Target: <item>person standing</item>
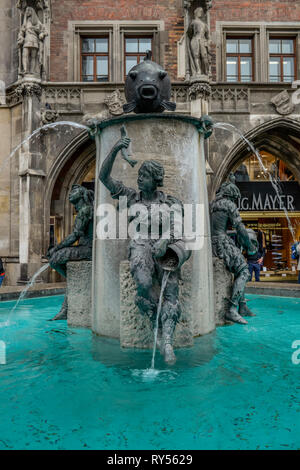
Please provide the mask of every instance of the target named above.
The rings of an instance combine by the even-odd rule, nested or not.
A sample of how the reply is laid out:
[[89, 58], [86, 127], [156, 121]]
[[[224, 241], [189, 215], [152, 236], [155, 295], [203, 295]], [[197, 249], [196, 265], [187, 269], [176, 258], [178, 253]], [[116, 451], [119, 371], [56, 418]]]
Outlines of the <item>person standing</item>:
[[2, 260], [0, 257], [0, 288], [2, 284], [5, 277], [5, 271]]
[[252, 281], [253, 273], [254, 270], [255, 277], [255, 281], [258, 282], [260, 281], [260, 276], [261, 266], [263, 262], [263, 258], [261, 253], [259, 250], [256, 254], [252, 255], [246, 255], [250, 277], [251, 275], [250, 281]]

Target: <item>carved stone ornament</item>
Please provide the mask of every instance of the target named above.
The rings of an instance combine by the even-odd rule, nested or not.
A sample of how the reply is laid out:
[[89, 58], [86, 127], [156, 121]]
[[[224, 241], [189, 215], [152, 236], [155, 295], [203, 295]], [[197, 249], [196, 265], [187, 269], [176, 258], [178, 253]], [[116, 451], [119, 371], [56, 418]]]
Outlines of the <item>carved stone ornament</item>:
[[211, 93], [211, 88], [208, 84], [199, 82], [197, 83], [198, 82], [194, 83], [189, 87], [189, 92], [188, 90], [190, 100], [201, 99], [207, 99], [210, 97]]
[[46, 110], [41, 111], [41, 121], [43, 125], [49, 124], [53, 123], [58, 119], [59, 115], [58, 111], [49, 109], [44, 109]]
[[124, 113], [123, 109], [123, 105], [125, 101], [122, 97], [120, 90], [117, 89], [114, 91], [105, 98], [104, 103], [107, 105], [109, 113], [114, 116], [118, 116], [123, 114]]
[[25, 11], [27, 7], [32, 7], [36, 10], [44, 10], [49, 9], [49, 0], [17, 0], [17, 2], [16, 7], [22, 11], [24, 12]]
[[25, 82], [23, 83], [22, 83], [16, 87], [15, 92], [19, 97], [24, 96], [29, 96], [31, 97], [35, 95], [39, 97], [41, 96], [42, 90], [42, 89], [39, 83], [33, 82]]
[[[183, 0], [183, 5], [185, 9], [190, 9], [193, 5], [193, 3], [196, 3], [195, 0]], [[202, 5], [199, 5], [205, 7], [206, 10], [208, 10], [212, 8], [212, 0], [203, 0], [202, 3]], [[197, 3], [199, 3], [198, 1]], [[198, 4], [197, 6], [199, 6]]]
[[286, 115], [291, 114], [294, 110], [294, 106], [288, 93], [286, 89], [275, 96], [271, 99], [271, 103], [275, 106], [277, 113], [281, 115]]

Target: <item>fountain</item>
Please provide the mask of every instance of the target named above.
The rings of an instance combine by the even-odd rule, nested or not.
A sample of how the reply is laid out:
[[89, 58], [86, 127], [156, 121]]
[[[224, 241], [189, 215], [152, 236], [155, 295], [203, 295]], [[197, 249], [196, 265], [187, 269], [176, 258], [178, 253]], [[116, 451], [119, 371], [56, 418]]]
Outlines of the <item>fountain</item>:
[[[91, 120], [87, 129], [96, 143], [97, 155], [96, 184], [93, 207], [93, 195], [80, 185], [73, 186], [69, 198], [77, 212], [74, 228], [66, 239], [48, 251], [48, 262], [32, 277], [15, 305], [2, 303], [0, 310], [12, 308], [1, 332], [1, 346], [7, 347], [7, 365], [1, 364], [2, 379], [0, 394], [3, 418], [0, 424], [2, 448], [76, 448], [131, 449], [145, 447], [153, 449], [182, 448], [267, 448], [296, 447], [295, 395], [297, 391], [294, 365], [287, 358], [299, 327], [294, 314], [298, 307], [298, 300], [250, 296], [250, 308], [255, 304], [256, 324], [215, 329], [216, 324], [231, 322], [247, 323], [242, 318], [251, 314], [243, 295], [247, 274], [242, 255], [226, 234], [228, 220], [236, 225], [240, 244], [250, 252], [255, 250], [256, 241], [253, 233], [244, 229], [235, 203], [239, 193], [232, 177], [221, 186], [211, 206], [211, 220], [208, 208], [204, 140], [213, 132], [210, 117], [197, 118], [173, 113], [162, 113], [163, 109], [174, 111], [174, 104], [169, 102], [168, 86], [160, 88], [155, 82], [169, 80], [163, 70], [148, 59], [143, 64], [143, 77], [138, 67], [130, 77], [131, 94], [128, 109], [137, 113], [106, 120]], [[62, 299], [58, 297], [26, 300], [20, 305], [30, 287], [49, 264], [67, 278], [67, 290], [64, 303], [56, 319], [67, 317], [67, 323], [46, 321], [60, 308]], [[149, 264], [156, 269], [151, 274], [151, 289], [145, 289], [144, 276]], [[149, 212], [142, 209], [150, 204], [151, 238], [140, 240], [138, 233], [149, 235]], [[234, 427], [225, 433], [220, 424], [234, 422]], [[275, 370], [279, 378], [283, 363], [285, 372], [273, 387]], [[268, 408], [260, 392], [268, 389]], [[18, 322], [10, 322], [13, 311], [18, 313]], [[227, 304], [220, 297], [222, 289], [226, 290]], [[287, 397], [278, 409], [278, 396]], [[282, 313], [289, 328], [282, 329]], [[140, 78], [146, 87], [139, 92]], [[224, 407], [230, 395], [232, 406]], [[145, 99], [148, 113], [142, 112]], [[165, 362], [156, 353], [162, 351]], [[136, 178], [141, 192], [136, 191]], [[66, 326], [88, 327], [78, 329]]]
[[[92, 330], [98, 335], [120, 339], [122, 347], [152, 348], [158, 302], [164, 269], [171, 271], [162, 303], [162, 312], [158, 330], [158, 340], [166, 361], [172, 363], [175, 359], [173, 348], [193, 345], [193, 337], [209, 333], [215, 328], [212, 263], [205, 162], [202, 141], [211, 134], [211, 120], [170, 113], [162, 114], [163, 109], [174, 110], [174, 103], [169, 103], [170, 81], [166, 72], [147, 55], [145, 61], [131, 70], [125, 83], [125, 93], [129, 102], [124, 107], [125, 111], [135, 111], [135, 113], [103, 121], [90, 121], [91, 133], [95, 138], [97, 151], [96, 172], [99, 177], [95, 190], [96, 211], [93, 262], [92, 313]], [[177, 206], [174, 217], [180, 217], [184, 226], [189, 211], [198, 208], [200, 231], [193, 243], [173, 233], [165, 238], [162, 233], [152, 239], [139, 241], [133, 236], [129, 244], [130, 249], [129, 264], [127, 260], [128, 241], [127, 236], [127, 212], [132, 224], [128, 226], [128, 233], [134, 228], [132, 221], [139, 219], [140, 229], [145, 225], [146, 239], [150, 234], [148, 224], [148, 208], [142, 216], [143, 209], [152, 205], [151, 209], [160, 206], [162, 220], [167, 217], [165, 207]], [[134, 158], [142, 164], [137, 171], [134, 163], [128, 166], [128, 154], [124, 154], [131, 141]], [[109, 194], [119, 201], [119, 213], [116, 218]], [[140, 192], [132, 189], [137, 178]], [[118, 221], [118, 226], [108, 223], [115, 217]], [[184, 224], [182, 218], [182, 201], [185, 206]], [[193, 223], [189, 233], [184, 233], [185, 237], [193, 235]], [[164, 184], [166, 193], [156, 189]], [[123, 159], [116, 157], [122, 149]], [[126, 137], [123, 131], [126, 124]], [[140, 205], [137, 212], [134, 206]]]
[[[219, 309], [214, 300], [212, 253], [220, 256], [220, 234], [216, 228], [220, 215], [212, 210], [213, 250], [211, 246], [209, 209], [206, 182], [206, 169], [203, 140], [211, 135], [213, 124], [208, 116], [198, 118], [172, 113], [177, 105], [169, 101], [171, 86], [167, 73], [157, 64], [152, 61], [148, 52], [145, 60], [130, 71], [126, 80], [125, 92], [128, 103], [124, 105], [124, 111], [136, 113], [103, 120], [90, 119], [87, 126], [77, 126], [89, 131], [90, 135], [96, 142], [96, 172], [99, 177], [96, 181], [95, 194], [95, 212], [93, 206], [94, 195], [79, 184], [73, 187], [68, 198], [75, 206], [77, 215], [72, 233], [58, 245], [48, 250], [49, 265], [67, 279], [67, 293], [60, 311], [52, 320], [67, 319], [70, 326], [90, 327], [96, 335], [119, 339], [123, 348], [153, 348], [151, 370], [155, 369], [155, 353], [158, 346], [167, 363], [172, 364], [176, 359], [173, 349], [192, 346], [194, 337], [212, 332], [219, 320], [214, 312]], [[247, 265], [231, 244], [225, 243], [220, 258], [225, 259], [226, 269], [235, 273], [236, 278], [231, 297], [231, 308], [223, 309], [222, 317], [229, 321], [248, 323], [239, 315], [252, 315], [246, 306], [243, 292], [247, 278]], [[241, 223], [240, 237], [244, 246], [253, 252], [254, 246]], [[36, 130], [26, 141], [38, 134], [41, 130], [72, 123], [58, 122]], [[220, 196], [227, 197], [226, 189], [235, 187], [233, 183], [225, 183], [220, 189]], [[139, 191], [131, 189], [137, 176]], [[170, 195], [158, 190], [163, 184]], [[112, 206], [109, 193], [119, 204]], [[225, 213], [224, 231], [228, 225]], [[237, 270], [231, 270], [233, 263]], [[120, 150], [122, 159], [117, 157]], [[220, 200], [222, 208], [225, 200]], [[137, 160], [131, 158], [132, 152]], [[162, 114], [165, 109], [169, 114]], [[127, 256], [129, 246], [129, 262]]]

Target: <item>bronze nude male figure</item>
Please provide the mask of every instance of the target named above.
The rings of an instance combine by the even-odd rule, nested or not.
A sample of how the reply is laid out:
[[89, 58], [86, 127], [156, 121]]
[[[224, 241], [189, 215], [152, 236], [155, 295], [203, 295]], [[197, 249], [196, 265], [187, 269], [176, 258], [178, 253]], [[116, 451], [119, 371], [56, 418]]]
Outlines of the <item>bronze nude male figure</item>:
[[[141, 314], [145, 314], [149, 317], [153, 327], [156, 321], [158, 301], [157, 291], [154, 286], [161, 285], [164, 272], [161, 261], [169, 248], [177, 244], [182, 245], [183, 241], [174, 238], [174, 231], [171, 226], [169, 239], [161, 237], [162, 226], [160, 221], [158, 238], [154, 239], [150, 237], [151, 227], [151, 209], [155, 206], [164, 207], [166, 211], [175, 205], [182, 215], [183, 204], [177, 199], [157, 189], [163, 186], [164, 168], [159, 162], [153, 160], [145, 161], [139, 169], [137, 182], [139, 191], [125, 186], [122, 182], [115, 180], [111, 175], [113, 165], [119, 151], [128, 148], [130, 141], [129, 137], [122, 137], [113, 147], [104, 161], [100, 170], [99, 179], [111, 193], [113, 199], [118, 199], [122, 196], [127, 196], [127, 207], [129, 208], [136, 204], [142, 205], [146, 210], [145, 222], [147, 237], [139, 236], [131, 238], [129, 246], [129, 254], [130, 270], [137, 287], [136, 304]], [[158, 344], [166, 362], [174, 363], [176, 359], [173, 349], [173, 337], [175, 328], [181, 313], [178, 297], [179, 291], [180, 266], [176, 266], [169, 274], [163, 298], [161, 314], [159, 319]], [[183, 262], [188, 259], [190, 252], [186, 251]], [[162, 219], [164, 215], [162, 208]], [[132, 215], [131, 219], [136, 218]]]
[[250, 279], [249, 269], [246, 261], [241, 251], [227, 233], [227, 229], [231, 226], [236, 230], [239, 244], [250, 254], [255, 254], [257, 251], [257, 241], [255, 232], [246, 229], [242, 221], [236, 204], [241, 195], [239, 190], [235, 183], [235, 177], [231, 173], [229, 182], [223, 183], [217, 192], [215, 200], [210, 205], [211, 220], [212, 250], [214, 256], [224, 260], [227, 269], [234, 274], [234, 281], [231, 298], [229, 300], [229, 308], [225, 315], [226, 320], [244, 324], [248, 322], [241, 316], [252, 316], [253, 314], [247, 306], [244, 295], [245, 285]]
[[[92, 260], [93, 225], [93, 216], [94, 210], [93, 206], [94, 200], [94, 193], [83, 186], [74, 184], [69, 194], [69, 202], [74, 205], [77, 213], [72, 233], [68, 236], [59, 244], [49, 249], [46, 255], [49, 261], [51, 267], [64, 277], [67, 276], [67, 261]], [[67, 318], [67, 300], [66, 296], [60, 312], [52, 320], [61, 320]], [[74, 245], [78, 240], [78, 245]]]

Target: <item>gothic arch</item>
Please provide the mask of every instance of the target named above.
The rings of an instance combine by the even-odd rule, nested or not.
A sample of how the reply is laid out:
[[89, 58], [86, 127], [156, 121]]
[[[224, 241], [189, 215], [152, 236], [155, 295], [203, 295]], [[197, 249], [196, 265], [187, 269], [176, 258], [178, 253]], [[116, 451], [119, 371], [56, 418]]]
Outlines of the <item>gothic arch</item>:
[[73, 221], [72, 208], [68, 201], [68, 194], [72, 185], [76, 183], [81, 183], [83, 176], [87, 174], [91, 168], [95, 163], [95, 153], [96, 155], [95, 143], [91, 141], [87, 133], [84, 131], [78, 135], [60, 152], [49, 170], [46, 181], [44, 207], [44, 251], [45, 253], [49, 245], [49, 224], [51, 213], [51, 205], [54, 199], [59, 200], [61, 205], [59, 212], [63, 219], [63, 237], [70, 233]]
[[[300, 122], [289, 118], [279, 118], [270, 120], [256, 127], [245, 134], [245, 137], [260, 151], [264, 150], [270, 152], [276, 157], [284, 161], [300, 183]], [[232, 170], [238, 163], [243, 161], [252, 153], [245, 142], [241, 139], [238, 140], [225, 156], [218, 169], [213, 179], [211, 190], [212, 197], [214, 197], [216, 191]]]

